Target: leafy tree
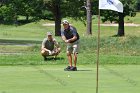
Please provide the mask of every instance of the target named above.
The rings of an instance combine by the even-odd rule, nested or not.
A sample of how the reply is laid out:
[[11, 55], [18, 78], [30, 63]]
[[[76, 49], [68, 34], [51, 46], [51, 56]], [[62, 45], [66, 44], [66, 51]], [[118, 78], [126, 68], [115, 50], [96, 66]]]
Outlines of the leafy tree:
[[13, 21], [15, 17], [15, 15], [14, 11], [15, 13], [13, 5], [8, 3], [8, 0], [7, 1], [3, 1], [1, 4], [0, 9], [0, 20], [1, 18], [0, 22], [6, 22], [4, 21], [8, 22], [12, 22]]
[[[25, 16], [26, 16], [26, 20], [29, 20], [29, 16], [32, 16], [35, 20], [44, 18], [42, 19], [48, 18], [52, 20], [55, 20], [55, 34], [56, 36], [60, 36], [61, 20], [62, 18], [67, 17], [71, 17], [76, 20], [80, 20], [84, 22], [85, 24], [86, 13], [85, 9], [83, 12], [82, 7], [84, 4], [84, 0], [2, 0], [2, 2], [0, 2], [0, 21], [13, 21], [17, 20], [18, 16], [22, 15]], [[123, 36], [124, 34], [124, 17], [127, 16], [134, 16], [136, 15], [135, 10], [135, 4], [138, 3], [139, 0], [119, 0], [123, 3], [124, 7], [124, 12], [123, 14], [112, 11], [101, 11], [102, 20], [103, 22], [107, 21], [114, 22], [114, 21], [119, 23], [118, 32], [117, 36]], [[91, 0], [92, 6], [92, 14], [97, 15], [98, 15], [98, 0]]]
[[60, 36], [61, 23], [61, 19], [65, 17], [72, 17], [74, 19], [78, 20], [78, 19], [82, 20], [83, 12], [80, 11], [83, 4], [83, 2], [80, 2], [84, 0], [74, 0], [76, 1], [72, 0], [45, 0], [45, 5], [49, 11], [51, 11], [53, 15], [53, 19], [55, 20], [55, 34], [56, 36]]
[[12, 0], [14, 1], [10, 3], [14, 3], [13, 4], [16, 10], [17, 15], [19, 15], [26, 16], [26, 20], [28, 21], [30, 16], [31, 16], [35, 19], [41, 19], [43, 14], [44, 7], [44, 3], [43, 0]]
[[136, 10], [139, 11], [140, 11], [140, 0], [136, 0]]
[[32, 16], [35, 20], [40, 19], [44, 17], [44, 13], [43, 15], [45, 9], [44, 6], [44, 1], [42, 0], [6, 0], [3, 2], [1, 2], [0, 7], [0, 19], [4, 21], [17, 21], [18, 16], [26, 16], [26, 20], [28, 21], [30, 16]]
[[[118, 32], [116, 36], [124, 36], [125, 32], [124, 34], [124, 18], [125, 16], [129, 16], [134, 17], [136, 14], [135, 10], [135, 6], [136, 0], [119, 0], [123, 3], [124, 7], [124, 13], [118, 13], [114, 11], [108, 10], [101, 10], [102, 21], [105, 22], [106, 21], [110, 21], [112, 23], [113, 22], [117, 22], [119, 24], [118, 28]], [[92, 7], [95, 9], [95, 13], [97, 13], [98, 7], [94, 6]], [[99, 0], [94, 0], [92, 1], [97, 3], [98, 1]]]
[[63, 0], [44, 0], [45, 2], [45, 6], [47, 7], [48, 11], [50, 11], [53, 15], [53, 17], [52, 17], [55, 21], [55, 34], [56, 36], [60, 36], [61, 32], [60, 33], [61, 25], [61, 17], [62, 19], [61, 14], [61, 9], [60, 5], [62, 1]]
[[62, 10], [62, 16], [65, 17], [71, 17], [76, 20], [81, 20], [82, 22], [83, 18], [80, 17], [85, 17], [86, 13], [85, 15], [85, 12], [81, 11], [82, 9], [83, 4], [84, 6], [84, 0], [64, 0], [61, 6]]

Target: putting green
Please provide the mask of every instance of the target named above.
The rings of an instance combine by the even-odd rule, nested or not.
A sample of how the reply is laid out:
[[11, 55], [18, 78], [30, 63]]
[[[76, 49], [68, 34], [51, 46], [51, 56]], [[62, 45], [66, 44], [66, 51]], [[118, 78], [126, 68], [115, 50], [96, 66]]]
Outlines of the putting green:
[[[81, 65], [77, 67], [79, 71], [73, 72], [69, 72], [63, 71], [64, 65], [45, 65], [41, 66], [0, 66], [0, 93], [95, 93], [96, 85], [96, 66], [94, 65]], [[101, 65], [99, 71], [99, 77], [100, 75], [99, 82], [99, 93], [139, 93], [140, 89], [140, 78], [139, 80], [140, 74], [139, 75], [140, 69], [140, 65]]]

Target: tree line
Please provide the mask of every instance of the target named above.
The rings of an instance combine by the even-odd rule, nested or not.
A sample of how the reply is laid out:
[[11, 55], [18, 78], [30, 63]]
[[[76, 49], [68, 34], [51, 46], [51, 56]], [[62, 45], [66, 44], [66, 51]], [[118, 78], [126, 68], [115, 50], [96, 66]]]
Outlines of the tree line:
[[[8, 23], [19, 24], [20, 22], [21, 21], [17, 19], [21, 16], [23, 16], [27, 19], [24, 20], [24, 22], [35, 21], [42, 19], [54, 20], [55, 22], [55, 35], [58, 36], [60, 35], [61, 21], [61, 19], [66, 17], [70, 17], [76, 20], [81, 20], [84, 24], [86, 20], [86, 13], [85, 4], [86, 0], [0, 0], [0, 23]], [[124, 20], [123, 20], [125, 16], [134, 16], [136, 15], [136, 11], [139, 11], [140, 9], [140, 0], [119, 0], [123, 3], [124, 7], [124, 13], [122, 14], [112, 11], [106, 10], [101, 10], [102, 21], [104, 22], [108, 21], [112, 22], [116, 22], [119, 23], [118, 34], [116, 35], [124, 35], [124, 32], [121, 31], [121, 29], [123, 29]], [[91, 14], [94, 15], [98, 15], [98, 0], [90, 0], [91, 6]], [[31, 18], [31, 19], [28, 18], [32, 17]], [[119, 31], [120, 28], [120, 32]]]

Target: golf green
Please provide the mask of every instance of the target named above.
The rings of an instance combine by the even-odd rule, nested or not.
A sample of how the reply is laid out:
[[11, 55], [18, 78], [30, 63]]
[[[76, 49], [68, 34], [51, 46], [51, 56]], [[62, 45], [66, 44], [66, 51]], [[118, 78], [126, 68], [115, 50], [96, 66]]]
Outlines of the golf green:
[[[35, 66], [30, 65], [26, 66], [0, 66], [0, 93], [95, 93], [96, 91], [96, 66], [94, 65], [79, 65], [78, 67], [78, 71], [73, 72], [63, 71], [64, 66], [66, 65], [45, 65]], [[139, 75], [140, 69], [140, 65], [101, 65], [99, 69], [99, 93], [139, 93], [140, 89], [140, 78], [139, 80], [140, 74]]]

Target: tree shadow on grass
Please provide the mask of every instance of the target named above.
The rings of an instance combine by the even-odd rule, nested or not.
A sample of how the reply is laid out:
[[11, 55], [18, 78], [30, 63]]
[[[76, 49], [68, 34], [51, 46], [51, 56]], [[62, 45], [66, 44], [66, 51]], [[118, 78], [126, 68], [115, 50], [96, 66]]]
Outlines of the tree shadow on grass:
[[64, 60], [64, 58], [62, 57], [58, 57], [54, 58], [52, 55], [52, 57], [48, 57], [46, 61], [50, 61], [55, 60], [53, 61], [60, 60]]
[[0, 39], [0, 45], [13, 45], [22, 44], [20, 45], [24, 44], [22, 45], [27, 44], [41, 44], [41, 41], [31, 40], [10, 40], [4, 39]]
[[76, 70], [79, 71], [93, 71], [91, 70], [87, 70], [81, 69], [83, 70]]
[[19, 26], [23, 25], [34, 22], [37, 22], [39, 20], [35, 20], [31, 19], [29, 20], [17, 20], [5, 21], [0, 21], [0, 24], [8, 25], [12, 25]]

